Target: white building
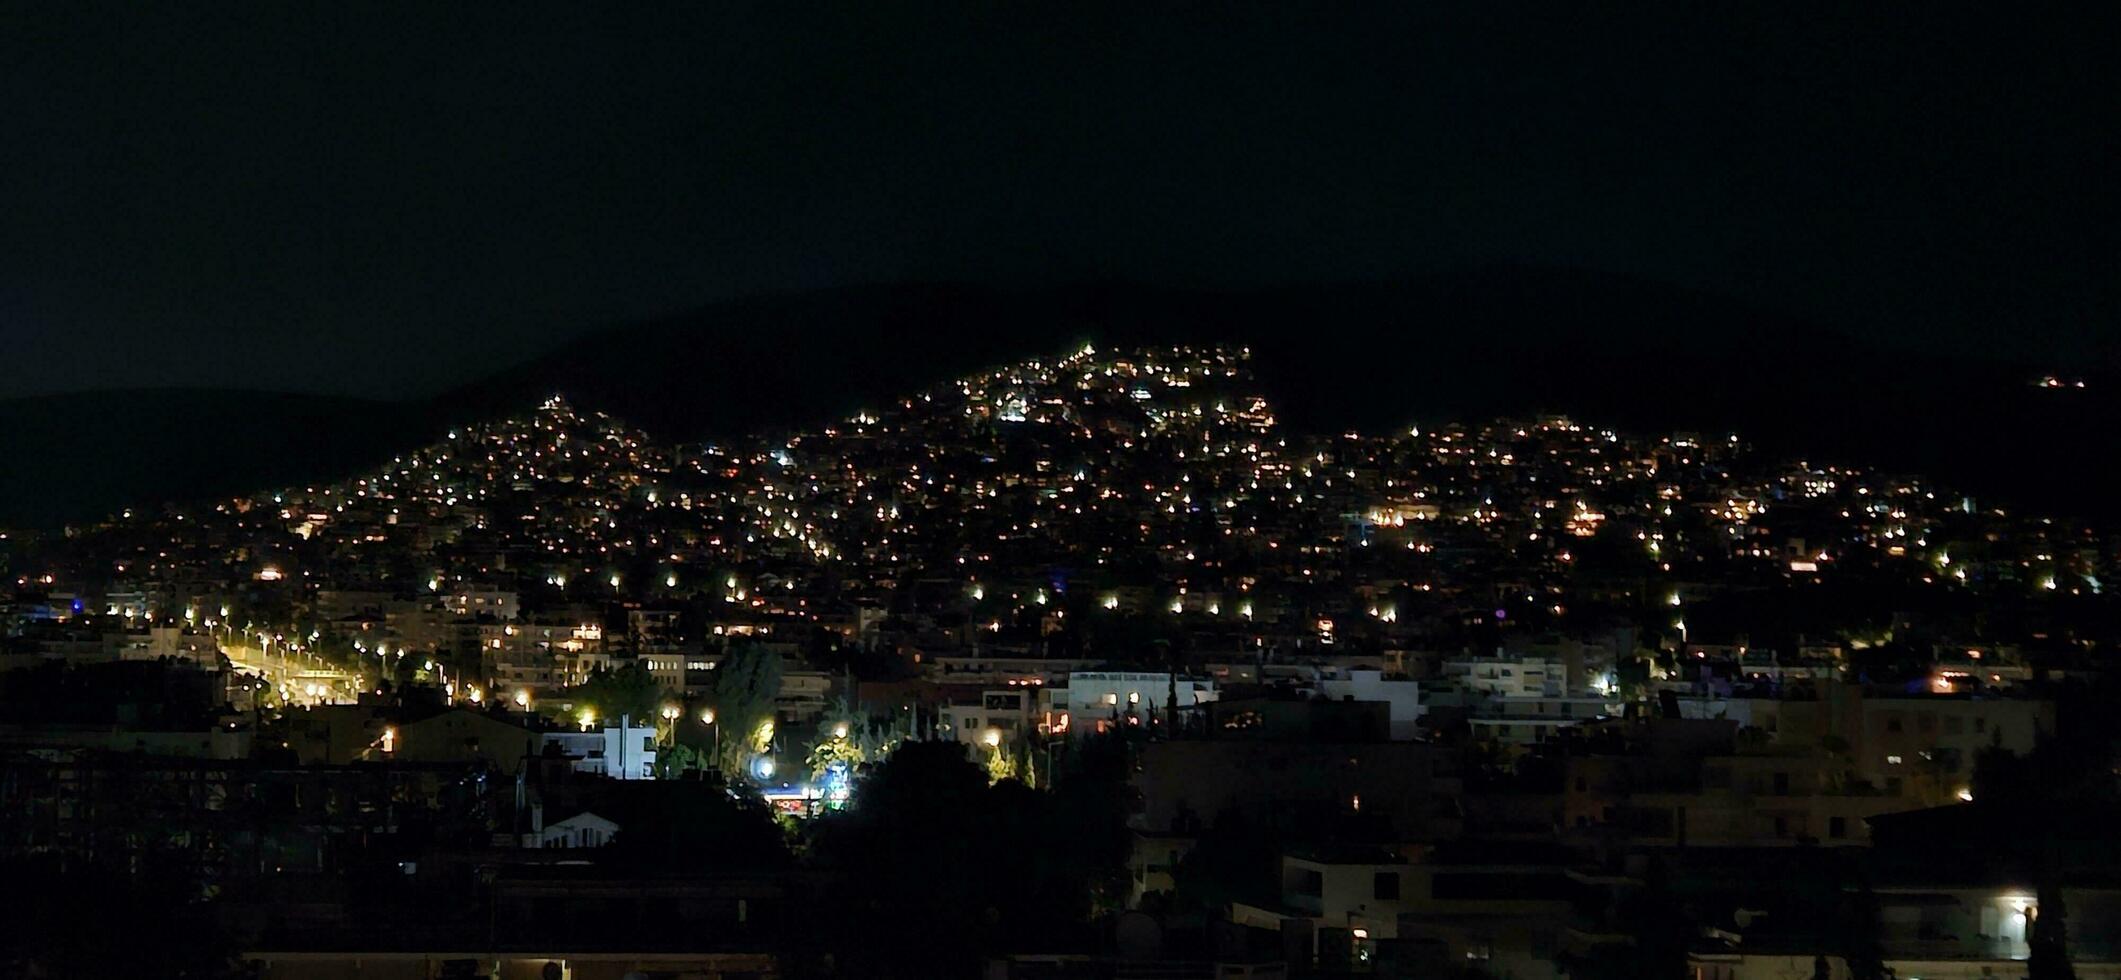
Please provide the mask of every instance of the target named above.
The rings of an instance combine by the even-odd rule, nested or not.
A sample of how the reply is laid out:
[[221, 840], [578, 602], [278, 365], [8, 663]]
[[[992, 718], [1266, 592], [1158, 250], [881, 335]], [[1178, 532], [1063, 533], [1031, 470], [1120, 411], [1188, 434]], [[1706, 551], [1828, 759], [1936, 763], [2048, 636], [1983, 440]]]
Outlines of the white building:
[[1039, 709], [1038, 686], [1031, 685], [983, 691], [978, 702], [946, 704], [938, 709], [939, 720], [945, 734], [966, 745], [1012, 743], [1030, 734], [1042, 721], [1033, 715]]
[[[1139, 712], [1152, 708], [1163, 710], [1173, 690], [1173, 675], [1163, 672], [1113, 672], [1079, 671], [1070, 674], [1065, 686], [1046, 685], [1044, 708], [1057, 714], [1083, 715], [1085, 719], [1108, 716], [1116, 710], [1124, 712], [1130, 704]], [[1180, 677], [1176, 681], [1176, 699], [1180, 708], [1217, 700], [1217, 688], [1212, 680]]]
[[1561, 660], [1537, 656], [1503, 656], [1493, 657], [1455, 658], [1444, 663], [1444, 678], [1468, 691], [1486, 696], [1520, 697], [1559, 696], [1567, 693], [1566, 667]]
[[208, 666], [218, 663], [218, 647], [210, 634], [194, 634], [175, 627], [152, 627], [144, 630], [107, 635], [105, 644], [116, 647], [120, 660], [158, 660], [166, 657], [189, 660]]
[[556, 822], [543, 825], [536, 833], [536, 846], [543, 848], [593, 848], [608, 845], [619, 830], [619, 824], [591, 812], [585, 811]]
[[657, 745], [657, 732], [653, 725], [629, 724], [624, 727], [613, 726], [582, 732], [550, 732], [545, 734], [545, 742], [559, 746], [561, 751], [570, 758], [575, 771], [624, 779], [653, 779]]
[[776, 715], [779, 721], [786, 724], [804, 724], [814, 721], [823, 715], [830, 705], [830, 696], [833, 684], [833, 675], [819, 671], [783, 670], [775, 705]]

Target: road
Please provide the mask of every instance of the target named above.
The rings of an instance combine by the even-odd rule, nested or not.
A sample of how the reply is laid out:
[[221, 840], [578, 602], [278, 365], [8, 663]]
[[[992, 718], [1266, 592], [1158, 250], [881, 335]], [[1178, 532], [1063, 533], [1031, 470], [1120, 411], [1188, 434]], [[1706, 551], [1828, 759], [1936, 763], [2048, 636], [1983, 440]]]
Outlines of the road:
[[287, 703], [297, 705], [354, 703], [360, 689], [360, 677], [302, 654], [289, 656], [245, 643], [221, 642], [219, 648], [236, 670], [265, 679], [276, 688]]

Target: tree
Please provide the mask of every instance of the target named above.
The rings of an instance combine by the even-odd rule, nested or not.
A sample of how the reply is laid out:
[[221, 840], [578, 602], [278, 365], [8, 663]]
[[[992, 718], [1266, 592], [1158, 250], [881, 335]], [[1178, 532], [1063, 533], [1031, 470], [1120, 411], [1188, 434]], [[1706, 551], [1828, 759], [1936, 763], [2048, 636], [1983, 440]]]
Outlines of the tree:
[[2121, 790], [2117, 790], [2111, 744], [2102, 739], [2066, 738], [2042, 733], [2036, 737], [2033, 749], [2021, 756], [2001, 747], [1999, 732], [1990, 746], [1975, 752], [1972, 788], [1976, 800], [2009, 801], [2033, 807], [2113, 803]]
[[655, 804], [631, 811], [607, 851], [609, 858], [632, 873], [680, 871], [779, 870], [793, 863], [785, 838], [771, 810], [754, 794], [732, 794], [716, 781], [674, 780], [654, 783]]
[[655, 772], [658, 779], [678, 779], [687, 771], [704, 770], [712, 767], [713, 761], [707, 753], [687, 744], [672, 742], [657, 753]]
[[1847, 657], [1851, 672], [1861, 679], [1873, 683], [1898, 684], [1926, 677], [1933, 661], [1928, 651], [1912, 643], [1889, 641], [1880, 644], [1859, 646], [1851, 645]]
[[1017, 761], [1013, 753], [1001, 743], [985, 746], [986, 761], [985, 768], [990, 783], [998, 783], [1006, 779], [1014, 779], [1018, 770]]
[[814, 743], [806, 758], [806, 768], [813, 779], [820, 778], [837, 765], [851, 771], [868, 759], [859, 740], [853, 736], [841, 737], [833, 735], [829, 730]]
[[615, 722], [624, 717], [629, 717], [638, 723], [647, 723], [657, 717], [666, 694], [646, 667], [637, 661], [615, 669], [598, 669], [582, 684], [562, 692], [561, 699], [571, 701], [594, 712], [597, 718]]
[[811, 859], [835, 873], [825, 906], [844, 911], [829, 938], [835, 950], [834, 974], [855, 977], [977, 977], [983, 955], [1004, 949], [1093, 950], [1092, 916], [1123, 878], [1128, 845], [1123, 797], [1098, 774], [1079, 770], [1047, 794], [1012, 779], [989, 785], [984, 769], [956, 742], [913, 742], [901, 746], [857, 783], [849, 810], [816, 820]]
[[900, 739], [900, 734], [877, 724], [857, 712], [844, 696], [835, 707], [820, 719], [815, 737], [806, 756], [806, 765], [813, 778], [819, 778], [836, 765], [850, 772], [868, 762], [879, 760], [890, 753]]
[[2049, 862], [2040, 877], [2028, 940], [2030, 949], [2027, 966], [2029, 980], [2074, 980], [2075, 976], [2068, 954], [2067, 943], [2066, 908], [2058, 876]]
[[1859, 878], [1856, 889], [1850, 897], [1848, 913], [1844, 918], [1841, 940], [1842, 954], [1853, 980], [1890, 980], [1893, 972], [1883, 963], [1883, 949], [1880, 937], [1880, 910], [1877, 898], [1867, 878]]
[[725, 772], [745, 773], [752, 758], [770, 748], [776, 700], [779, 694], [782, 669], [780, 656], [755, 644], [745, 644], [731, 648], [716, 668], [709, 698], [717, 724], [722, 730], [721, 766]]

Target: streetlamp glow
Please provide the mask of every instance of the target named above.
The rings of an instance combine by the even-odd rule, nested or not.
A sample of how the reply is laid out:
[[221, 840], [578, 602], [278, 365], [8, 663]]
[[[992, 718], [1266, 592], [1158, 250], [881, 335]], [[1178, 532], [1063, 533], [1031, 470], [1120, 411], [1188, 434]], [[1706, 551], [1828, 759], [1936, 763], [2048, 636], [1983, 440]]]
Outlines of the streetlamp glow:
[[702, 710], [701, 717], [701, 723], [707, 725], [713, 725], [716, 717], [714, 710], [710, 708]]

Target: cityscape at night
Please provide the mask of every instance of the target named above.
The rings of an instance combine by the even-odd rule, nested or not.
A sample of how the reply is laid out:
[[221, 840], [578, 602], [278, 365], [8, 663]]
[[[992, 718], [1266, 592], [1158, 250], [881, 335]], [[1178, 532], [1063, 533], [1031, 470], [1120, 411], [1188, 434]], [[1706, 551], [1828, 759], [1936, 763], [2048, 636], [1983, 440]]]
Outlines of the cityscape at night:
[[505, 11], [501, 9], [23, 5], [0, 12], [0, 78], [21, 149], [0, 150], [0, 351], [0, 863], [9, 887], [0, 976], [566, 980], [1951, 980], [2121, 978], [2121, 494], [2105, 460], [2121, 411], [2113, 202], [2108, 26], [1844, 11], [1809, 25], [1739, 8], [1678, 13], [1244, 5]]

